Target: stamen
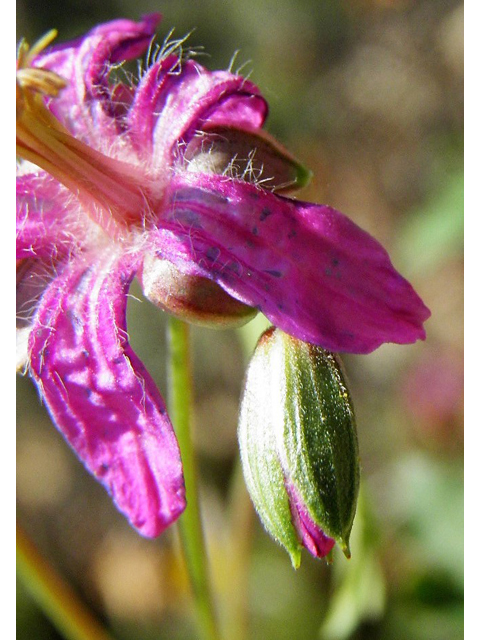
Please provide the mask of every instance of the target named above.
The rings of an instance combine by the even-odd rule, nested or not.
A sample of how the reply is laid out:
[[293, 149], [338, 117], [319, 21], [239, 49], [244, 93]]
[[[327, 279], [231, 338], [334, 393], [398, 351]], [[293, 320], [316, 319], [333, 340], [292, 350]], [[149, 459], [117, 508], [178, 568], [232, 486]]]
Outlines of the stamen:
[[67, 86], [67, 81], [63, 78], [54, 72], [47, 70], [32, 68], [24, 68], [17, 71], [17, 82], [24, 91], [29, 90], [53, 97], [56, 97], [61, 90]]
[[53, 28], [43, 36], [30, 48], [28, 44], [25, 40], [21, 41], [18, 49], [17, 60], [17, 83], [23, 90], [30, 89], [50, 96], [54, 96], [58, 95], [59, 91], [68, 84], [66, 80], [54, 72], [48, 70], [38, 69], [32, 66], [34, 59], [54, 40], [57, 35], [57, 31]]
[[55, 29], [51, 29], [43, 36], [31, 47], [28, 58], [28, 64], [30, 65], [34, 58], [40, 53], [47, 47], [51, 44], [58, 34], [58, 31]]
[[111, 221], [119, 223], [122, 227], [142, 223], [145, 204], [145, 195], [140, 176], [136, 176], [137, 170], [130, 164], [106, 156], [75, 138], [46, 106], [43, 96], [55, 97], [69, 83], [53, 71], [29, 66], [35, 58], [56, 36], [56, 30], [51, 30], [30, 49], [27, 43], [23, 42], [19, 45], [17, 79], [17, 152], [19, 156], [38, 165], [62, 183], [78, 197], [94, 220], [110, 233]]

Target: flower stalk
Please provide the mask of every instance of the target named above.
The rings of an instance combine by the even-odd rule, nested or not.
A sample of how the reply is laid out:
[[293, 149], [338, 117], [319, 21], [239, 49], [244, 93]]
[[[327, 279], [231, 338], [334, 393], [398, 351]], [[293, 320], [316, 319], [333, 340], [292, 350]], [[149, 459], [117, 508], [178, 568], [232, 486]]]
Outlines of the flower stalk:
[[168, 364], [169, 410], [181, 451], [185, 484], [188, 505], [178, 522], [181, 545], [196, 608], [199, 623], [204, 640], [220, 640], [220, 633], [214, 607], [205, 541], [201, 520], [197, 482], [196, 463], [192, 439], [191, 424], [192, 390], [189, 325], [173, 317], [169, 317], [168, 325], [169, 351]]

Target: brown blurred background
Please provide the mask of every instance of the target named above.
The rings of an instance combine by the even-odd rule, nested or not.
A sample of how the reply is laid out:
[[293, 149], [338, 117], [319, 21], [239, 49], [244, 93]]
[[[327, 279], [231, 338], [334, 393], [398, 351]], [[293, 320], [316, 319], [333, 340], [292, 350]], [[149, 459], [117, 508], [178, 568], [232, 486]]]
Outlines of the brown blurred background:
[[[194, 329], [196, 439], [200, 458], [205, 524], [221, 603], [235, 596], [234, 542], [251, 545], [248, 597], [251, 637], [276, 640], [308, 639], [457, 640], [463, 636], [463, 4], [454, 0], [225, 0], [184, 1], [72, 0], [41, 2], [17, 0], [17, 33], [31, 42], [54, 26], [61, 41], [79, 35], [99, 22], [122, 16], [136, 19], [150, 10], [163, 12], [159, 41], [174, 27], [177, 38], [193, 31], [188, 42], [209, 54], [199, 59], [208, 68], [226, 68], [237, 50], [236, 64], [260, 86], [271, 106], [268, 128], [315, 173], [311, 184], [298, 197], [335, 206], [369, 231], [388, 248], [395, 265], [413, 284], [431, 310], [426, 342], [404, 347], [385, 345], [369, 356], [344, 356], [357, 412], [362, 468], [362, 500], [352, 539], [352, 560], [345, 562], [338, 554], [332, 567], [305, 557], [301, 569], [294, 573], [286, 554], [269, 539], [248, 507], [238, 481], [236, 424], [243, 374], [262, 322], [251, 323], [245, 330], [216, 332]], [[18, 378], [17, 517], [41, 549], [118, 638], [137, 640], [194, 638], [187, 587], [172, 530], [154, 542], [141, 539], [115, 510], [102, 488], [86, 472], [50, 422], [29, 380]], [[134, 290], [129, 310], [129, 333], [134, 347], [165, 392], [165, 318]], [[60, 637], [19, 584], [17, 638], [53, 639]], [[232, 491], [243, 514], [243, 524], [236, 526], [226, 508]]]

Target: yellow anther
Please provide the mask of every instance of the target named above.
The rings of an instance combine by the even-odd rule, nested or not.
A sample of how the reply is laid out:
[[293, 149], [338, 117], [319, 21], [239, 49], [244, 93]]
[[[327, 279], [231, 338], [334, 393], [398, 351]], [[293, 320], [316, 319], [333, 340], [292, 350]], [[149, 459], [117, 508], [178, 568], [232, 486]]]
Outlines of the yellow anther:
[[17, 59], [17, 65], [19, 69], [29, 67], [32, 63], [33, 59], [48, 46], [49, 46], [56, 37], [58, 33], [56, 29], [52, 29], [38, 40], [35, 43], [31, 48], [25, 40], [21, 41], [18, 48]]
[[38, 40], [31, 48], [29, 54], [29, 62], [31, 63], [32, 59], [42, 51], [53, 42], [59, 32], [55, 29], [51, 29]]
[[21, 117], [26, 108], [36, 112], [43, 120], [51, 123], [52, 117], [46, 109], [40, 96], [44, 95], [55, 98], [61, 90], [69, 83], [56, 73], [47, 69], [37, 68], [32, 66], [35, 57], [49, 45], [57, 35], [57, 30], [51, 29], [30, 48], [26, 41], [22, 40], [18, 48], [16, 82], [17, 80], [17, 93], [16, 98], [17, 118]]
[[[17, 156], [34, 164], [46, 171], [79, 198], [94, 220], [113, 235], [124, 231], [125, 227], [143, 223], [142, 215], [145, 205], [145, 194], [140, 174], [131, 164], [114, 159], [98, 151], [92, 146], [76, 138], [48, 107], [45, 97], [55, 98], [68, 82], [54, 71], [33, 65], [38, 54], [52, 42], [58, 32], [51, 30], [30, 48], [24, 40], [19, 45], [17, 63], [17, 119], [16, 124]], [[63, 109], [67, 108], [68, 99], [63, 102]]]
[[56, 73], [48, 70], [32, 68], [28, 68], [22, 69], [17, 72], [17, 80], [22, 89], [27, 89], [41, 93], [50, 96], [54, 97], [58, 95], [59, 91], [67, 85], [67, 81]]

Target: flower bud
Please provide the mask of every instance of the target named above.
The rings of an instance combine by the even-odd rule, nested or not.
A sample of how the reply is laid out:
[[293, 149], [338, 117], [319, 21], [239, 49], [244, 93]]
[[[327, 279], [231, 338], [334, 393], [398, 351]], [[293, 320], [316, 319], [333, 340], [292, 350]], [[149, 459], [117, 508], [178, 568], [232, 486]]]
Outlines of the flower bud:
[[310, 171], [304, 167], [281, 145], [264, 130], [249, 130], [244, 127], [238, 129], [232, 126], [210, 126], [206, 125], [198, 135], [193, 137], [187, 146], [184, 157], [188, 164], [188, 170], [227, 175], [249, 182], [261, 184], [263, 188], [283, 192], [299, 189], [307, 185], [312, 175]]
[[246, 484], [257, 511], [267, 531], [286, 548], [296, 569], [300, 564], [302, 545], [315, 557], [328, 557], [336, 541], [349, 558], [349, 538], [355, 513], [359, 481], [358, 445], [352, 403], [338, 359], [335, 355], [317, 346], [300, 341], [272, 327], [262, 335], [248, 368], [239, 424], [239, 441]]
[[190, 323], [212, 328], [228, 328], [241, 326], [251, 320], [257, 313], [257, 309], [246, 305], [227, 294], [216, 282], [207, 278], [182, 273], [173, 263], [150, 255], [145, 255], [142, 271], [139, 275], [144, 294], [152, 303], [178, 318]]

